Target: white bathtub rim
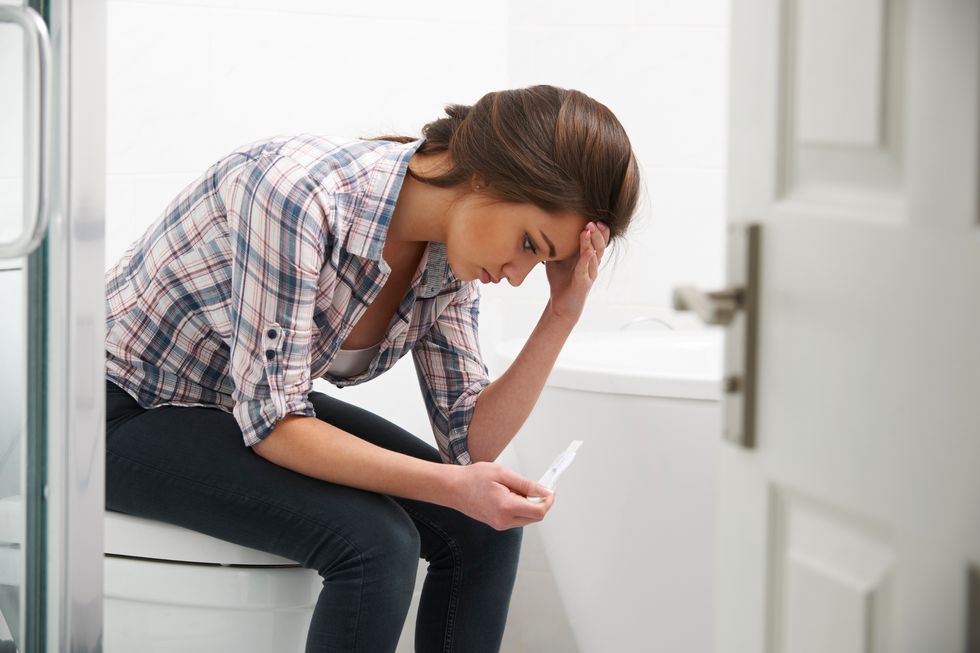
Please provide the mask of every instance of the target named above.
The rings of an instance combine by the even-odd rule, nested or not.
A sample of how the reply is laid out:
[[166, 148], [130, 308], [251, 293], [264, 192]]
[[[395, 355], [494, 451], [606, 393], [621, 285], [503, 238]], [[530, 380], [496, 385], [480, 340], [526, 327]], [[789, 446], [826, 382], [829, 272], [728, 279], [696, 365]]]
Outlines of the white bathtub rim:
[[[549, 387], [600, 393], [714, 401], [722, 399], [721, 366], [710, 374], [703, 369], [692, 369], [689, 373], [654, 369], [644, 370], [622, 368], [604, 361], [593, 364], [584, 362], [579, 358], [560, 355], [546, 382]], [[716, 331], [702, 330], [683, 331], [652, 331], [644, 333], [634, 333], [589, 331], [571, 335], [565, 346], [592, 342], [604, 338], [644, 338], [686, 344], [717, 346], [719, 362], [722, 355], [722, 334]], [[501, 370], [506, 369], [515, 360], [525, 343], [524, 339], [510, 339], [497, 344], [494, 353]]]

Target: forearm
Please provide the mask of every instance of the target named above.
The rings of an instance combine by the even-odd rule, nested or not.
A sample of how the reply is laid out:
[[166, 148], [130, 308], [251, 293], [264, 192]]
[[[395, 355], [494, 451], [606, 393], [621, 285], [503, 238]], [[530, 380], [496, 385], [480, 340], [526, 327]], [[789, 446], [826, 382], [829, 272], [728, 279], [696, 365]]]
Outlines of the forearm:
[[574, 326], [574, 321], [555, 317], [550, 311], [550, 303], [545, 309], [534, 330], [520, 353], [507, 370], [480, 393], [468, 431], [467, 444], [472, 462], [486, 461], [493, 462], [513, 438], [524, 423], [536, 403], [559, 354]]
[[322, 480], [379, 493], [423, 501], [449, 507], [458, 467], [419, 459], [377, 446], [315, 417], [288, 414], [264, 440], [252, 447], [256, 454], [282, 467]]

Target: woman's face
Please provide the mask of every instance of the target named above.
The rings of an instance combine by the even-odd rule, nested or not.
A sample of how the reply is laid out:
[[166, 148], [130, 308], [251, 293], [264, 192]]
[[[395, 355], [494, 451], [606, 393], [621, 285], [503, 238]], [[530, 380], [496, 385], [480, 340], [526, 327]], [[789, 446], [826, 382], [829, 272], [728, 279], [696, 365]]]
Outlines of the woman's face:
[[512, 286], [519, 286], [534, 266], [545, 261], [561, 260], [580, 255], [579, 236], [588, 222], [584, 217], [571, 212], [551, 214], [533, 205], [495, 202], [484, 193], [475, 193], [466, 196], [457, 203], [449, 224], [446, 246], [448, 262], [456, 277], [463, 281], [475, 280], [496, 283], [506, 278]]

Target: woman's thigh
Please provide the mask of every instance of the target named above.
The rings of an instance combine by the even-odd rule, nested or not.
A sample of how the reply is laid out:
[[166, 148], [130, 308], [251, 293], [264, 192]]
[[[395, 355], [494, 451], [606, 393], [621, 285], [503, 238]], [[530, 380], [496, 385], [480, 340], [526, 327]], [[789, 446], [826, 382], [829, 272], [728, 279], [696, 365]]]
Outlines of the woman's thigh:
[[419, 557], [419, 537], [413, 521], [391, 497], [310, 477], [277, 465], [259, 456], [244, 444], [240, 428], [232, 415], [215, 408], [166, 406], [145, 410], [124, 392], [107, 383], [106, 504], [108, 509], [171, 523], [258, 550], [280, 555], [326, 574], [356, 558], [393, 557], [403, 561], [410, 556]]
[[[414, 521], [421, 538], [421, 554], [427, 561], [453, 550], [459, 555], [462, 550], [479, 551], [491, 554], [496, 550], [506, 555], [517, 556], [523, 532], [521, 528], [499, 531], [454, 509], [437, 504], [392, 495], [393, 500], [405, 510]], [[437, 463], [442, 463], [438, 450], [410, 432], [370, 411], [313, 390], [309, 395], [318, 418], [383, 448]], [[452, 497], [446, 496], [446, 501], [451, 502]]]
[[[107, 451], [106, 508], [178, 525], [259, 550], [275, 553], [311, 568], [331, 562], [340, 564], [353, 553], [388, 553], [396, 556], [401, 549], [412, 550], [428, 561], [452, 551], [502, 549], [515, 555], [520, 546], [522, 528], [500, 532], [449, 507], [417, 500], [371, 492], [310, 477], [269, 462], [244, 445], [240, 428], [232, 415], [215, 408], [164, 406], [145, 411], [123, 390], [107, 382]], [[309, 396], [318, 418], [380, 447], [436, 463], [442, 463], [437, 449], [395, 424], [367, 410], [313, 390]], [[331, 532], [334, 536], [330, 556], [321, 551], [320, 541]], [[327, 561], [310, 559], [314, 552]]]

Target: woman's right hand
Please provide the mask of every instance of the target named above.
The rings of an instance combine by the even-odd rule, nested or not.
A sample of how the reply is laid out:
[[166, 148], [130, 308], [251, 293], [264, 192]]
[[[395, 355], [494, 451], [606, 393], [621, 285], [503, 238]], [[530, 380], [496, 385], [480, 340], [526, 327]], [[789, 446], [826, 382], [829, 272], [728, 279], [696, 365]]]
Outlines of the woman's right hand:
[[[554, 494], [548, 489], [508, 468], [489, 462], [478, 462], [458, 467], [457, 480], [453, 497], [453, 508], [500, 531], [541, 521], [554, 503]], [[546, 499], [539, 503], [530, 501], [527, 496], [542, 496]]]

